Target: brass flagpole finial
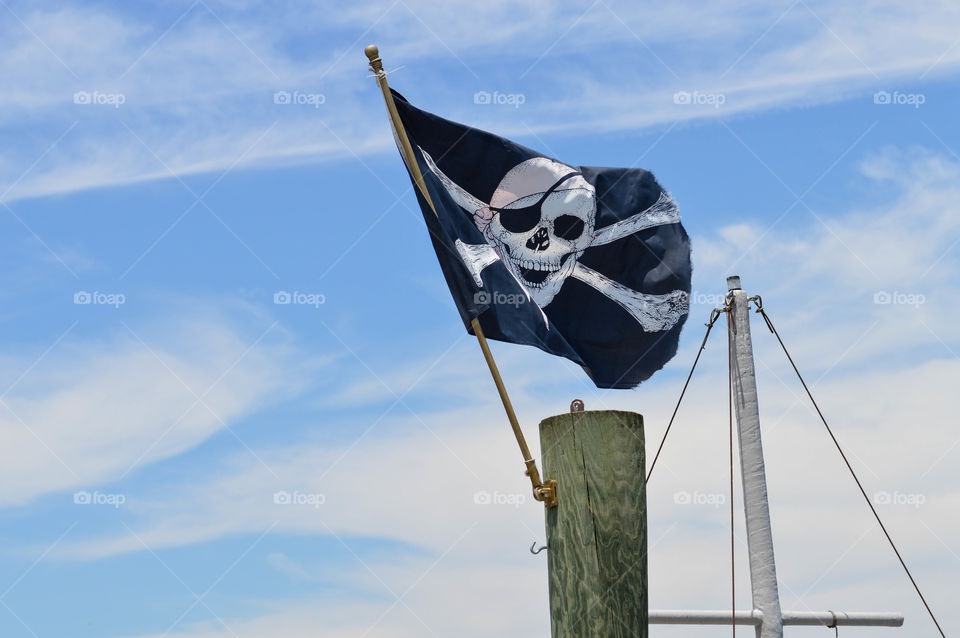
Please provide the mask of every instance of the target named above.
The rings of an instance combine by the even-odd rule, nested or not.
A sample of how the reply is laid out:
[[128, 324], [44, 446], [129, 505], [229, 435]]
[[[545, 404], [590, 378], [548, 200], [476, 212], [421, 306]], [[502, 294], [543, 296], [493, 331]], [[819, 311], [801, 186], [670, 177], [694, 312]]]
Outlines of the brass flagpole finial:
[[375, 45], [367, 45], [364, 50], [365, 53], [370, 62], [371, 70], [377, 73], [383, 72], [383, 67], [381, 58], [379, 56], [379, 48]]

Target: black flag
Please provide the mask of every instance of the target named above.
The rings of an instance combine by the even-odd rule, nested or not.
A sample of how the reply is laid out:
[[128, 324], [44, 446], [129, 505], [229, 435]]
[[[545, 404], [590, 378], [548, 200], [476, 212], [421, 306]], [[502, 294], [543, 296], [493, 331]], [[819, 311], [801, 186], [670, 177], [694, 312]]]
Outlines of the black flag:
[[661, 368], [676, 353], [680, 331], [687, 317], [691, 282], [690, 245], [673, 200], [647, 170], [570, 166], [498, 136], [437, 117], [410, 105], [399, 93], [392, 93], [437, 215], [415, 188], [445, 278], [466, 326], [477, 317], [487, 338], [533, 346], [581, 364], [599, 388], [633, 388]]

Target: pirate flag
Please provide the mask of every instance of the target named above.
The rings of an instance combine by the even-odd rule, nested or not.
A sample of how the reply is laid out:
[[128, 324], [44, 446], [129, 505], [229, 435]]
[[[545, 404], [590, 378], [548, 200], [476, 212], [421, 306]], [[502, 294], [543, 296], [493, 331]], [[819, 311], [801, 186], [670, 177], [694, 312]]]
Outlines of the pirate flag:
[[633, 388], [665, 365], [676, 353], [680, 331], [688, 314], [691, 283], [690, 244], [673, 200], [647, 170], [570, 166], [498, 136], [456, 123], [413, 107], [400, 94], [392, 92], [400, 118], [408, 136], [436, 214], [419, 190], [415, 189], [441, 268], [468, 332], [472, 318], [477, 318], [487, 338], [533, 346], [580, 364], [600, 388]]

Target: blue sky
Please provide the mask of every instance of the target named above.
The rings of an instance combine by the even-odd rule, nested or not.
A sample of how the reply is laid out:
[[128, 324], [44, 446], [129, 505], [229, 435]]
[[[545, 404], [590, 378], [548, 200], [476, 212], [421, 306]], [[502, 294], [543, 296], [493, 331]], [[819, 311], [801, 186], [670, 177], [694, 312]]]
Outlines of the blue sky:
[[[504, 135], [571, 164], [643, 167], [653, 171], [677, 201], [694, 245], [694, 304], [677, 358], [636, 391], [597, 391], [574, 365], [525, 347], [493, 346], [531, 444], [539, 421], [582, 397], [590, 408], [632, 409], [646, 416], [648, 448], [658, 441], [726, 275], [740, 274], [748, 292], [761, 293], [949, 634], [960, 626], [952, 594], [960, 570], [957, 405], [960, 242], [959, 9], [949, 2], [680, 2], [644, 7], [625, 2], [489, 3], [366, 2], [336, 9], [297, 2], [36, 3], [1, 0], [0, 126], [5, 142], [0, 157], [0, 437], [0, 631], [4, 636], [159, 637], [546, 635], [546, 561], [526, 553], [531, 540], [543, 538], [542, 510], [536, 503], [477, 505], [478, 491], [525, 499], [522, 465], [475, 343], [464, 334], [436, 263], [361, 48], [378, 43], [393, 86], [421, 108]], [[930, 624], [767, 333], [755, 324], [761, 405], [784, 608], [899, 610], [908, 624], [883, 635], [934, 635]], [[721, 334], [713, 339], [650, 487], [650, 600], [656, 608], [724, 608], [729, 578], [726, 508], [682, 503], [684, 493], [726, 498], [725, 362]], [[308, 294], [317, 304], [275, 305], [280, 291]], [[745, 547], [738, 545], [739, 600], [747, 601]], [[476, 104], [482, 90], [513, 104]], [[689, 635], [687, 630], [654, 628], [652, 636]], [[275, 103], [283, 90], [302, 103]]]

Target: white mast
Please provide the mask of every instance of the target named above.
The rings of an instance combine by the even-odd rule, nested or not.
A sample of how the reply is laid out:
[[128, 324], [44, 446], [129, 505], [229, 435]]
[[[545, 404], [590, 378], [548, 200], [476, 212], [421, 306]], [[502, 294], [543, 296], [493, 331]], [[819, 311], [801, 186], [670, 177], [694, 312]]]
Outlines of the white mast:
[[737, 421], [747, 539], [752, 591], [753, 607], [762, 614], [762, 622], [756, 629], [757, 638], [783, 638], [783, 621], [779, 598], [760, 427], [758, 399], [749, 318], [749, 302], [746, 293], [741, 289], [739, 276], [728, 277], [729, 329], [731, 333], [730, 363], [733, 368], [733, 400]]
[[741, 288], [739, 276], [727, 278], [728, 288], [727, 302], [731, 334], [730, 364], [733, 368], [733, 398], [737, 419], [753, 605], [753, 609], [732, 611], [682, 610], [650, 610], [649, 624], [720, 625], [754, 625], [758, 638], [783, 638], [783, 626], [814, 625], [831, 627], [850, 626], [898, 627], [903, 625], [903, 614], [891, 612], [848, 612], [820, 611], [794, 612], [781, 610], [778, 591], [760, 427], [758, 401], [749, 317], [749, 297]]

